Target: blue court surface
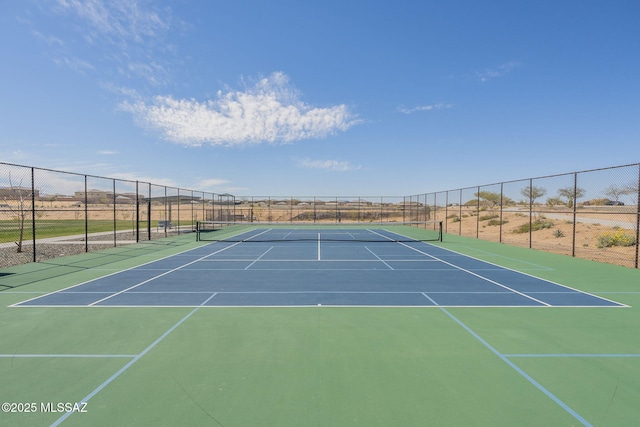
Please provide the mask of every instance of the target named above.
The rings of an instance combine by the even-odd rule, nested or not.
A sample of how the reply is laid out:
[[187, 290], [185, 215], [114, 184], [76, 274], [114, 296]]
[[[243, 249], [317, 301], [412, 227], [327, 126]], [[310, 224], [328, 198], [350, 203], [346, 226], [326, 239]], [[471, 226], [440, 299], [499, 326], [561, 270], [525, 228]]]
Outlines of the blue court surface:
[[250, 230], [227, 241], [216, 241], [179, 254], [73, 286], [16, 304], [20, 307], [48, 306], [173, 307], [297, 307], [301, 306], [450, 307], [624, 307], [622, 304], [448, 250], [446, 246], [408, 239], [384, 229], [323, 229], [275, 228]]

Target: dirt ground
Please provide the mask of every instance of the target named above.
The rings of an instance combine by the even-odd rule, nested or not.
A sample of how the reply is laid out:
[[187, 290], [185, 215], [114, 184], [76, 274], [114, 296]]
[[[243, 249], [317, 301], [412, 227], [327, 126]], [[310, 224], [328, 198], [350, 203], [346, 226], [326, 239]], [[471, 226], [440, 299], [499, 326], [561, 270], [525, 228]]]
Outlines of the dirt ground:
[[[502, 210], [502, 217], [499, 209], [483, 209], [478, 213], [476, 208], [458, 207], [440, 208], [436, 214], [445, 224], [445, 232], [470, 237], [477, 237], [482, 239], [531, 248], [621, 265], [633, 267], [636, 262], [636, 245], [602, 247], [603, 242], [616, 233], [636, 239], [637, 215], [633, 206], [576, 208], [575, 223], [573, 210], [565, 208], [536, 208], [531, 213], [531, 221], [537, 220], [547, 223], [547, 228], [529, 232], [527, 227], [530, 221], [530, 214], [528, 208]], [[526, 232], [518, 232], [523, 227]]]

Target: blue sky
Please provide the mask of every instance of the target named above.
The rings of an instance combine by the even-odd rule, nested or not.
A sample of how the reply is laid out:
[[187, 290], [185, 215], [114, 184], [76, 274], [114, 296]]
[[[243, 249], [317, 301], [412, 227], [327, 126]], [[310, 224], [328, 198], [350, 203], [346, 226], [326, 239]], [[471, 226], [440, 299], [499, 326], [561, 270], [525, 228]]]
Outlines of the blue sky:
[[251, 196], [344, 196], [407, 195], [565, 172], [640, 162], [640, 1], [394, 1], [326, 0], [319, 2], [284, 0], [272, 1], [28, 0], [0, 2], [0, 161], [89, 174], [146, 181], [191, 189]]

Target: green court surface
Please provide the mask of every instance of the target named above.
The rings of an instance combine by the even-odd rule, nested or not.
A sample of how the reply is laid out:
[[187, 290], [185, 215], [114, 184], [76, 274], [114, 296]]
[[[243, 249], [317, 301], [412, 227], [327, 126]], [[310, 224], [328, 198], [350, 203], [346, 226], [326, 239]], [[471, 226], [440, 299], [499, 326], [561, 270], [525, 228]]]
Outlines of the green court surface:
[[[188, 235], [0, 270], [0, 400], [3, 404], [0, 426], [201, 425], [236, 426], [636, 426], [640, 416], [640, 271], [563, 256], [449, 235], [438, 246], [622, 303], [627, 307], [459, 307], [9, 307], [15, 303], [204, 245]], [[76, 404], [76, 412], [66, 413], [63, 404]]]

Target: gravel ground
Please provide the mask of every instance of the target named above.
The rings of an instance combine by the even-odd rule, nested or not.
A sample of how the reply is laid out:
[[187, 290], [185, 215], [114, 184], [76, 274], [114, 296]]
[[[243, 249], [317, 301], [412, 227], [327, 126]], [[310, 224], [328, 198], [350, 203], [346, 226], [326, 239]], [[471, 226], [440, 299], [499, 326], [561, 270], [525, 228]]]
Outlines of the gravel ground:
[[[37, 245], [37, 261], [43, 261], [64, 256], [79, 254], [85, 251], [84, 245], [71, 244], [67, 245], [61, 244], [50, 244], [42, 243]], [[0, 268], [1, 268], [33, 262], [33, 245], [23, 246], [23, 252], [17, 253], [17, 247], [13, 248], [0, 248]], [[93, 245], [90, 249], [94, 249]]]
[[[55, 243], [39, 242], [36, 243], [36, 258], [38, 262], [71, 255], [75, 255], [85, 253], [85, 248], [84, 239], [71, 239], [63, 241], [59, 241]], [[33, 244], [23, 244], [23, 252], [17, 253], [17, 245], [5, 247], [0, 247], [0, 268], [4, 268], [33, 262]], [[92, 243], [88, 246], [90, 252], [114, 247], [112, 238], [110, 241], [104, 236], [89, 236], [89, 242], [105, 242], [104, 244]], [[129, 244], [136, 239], [129, 233], [120, 233], [117, 237], [118, 246]], [[140, 233], [140, 240], [141, 242], [147, 239], [147, 234]], [[160, 238], [165, 235], [152, 235], [152, 238]]]

